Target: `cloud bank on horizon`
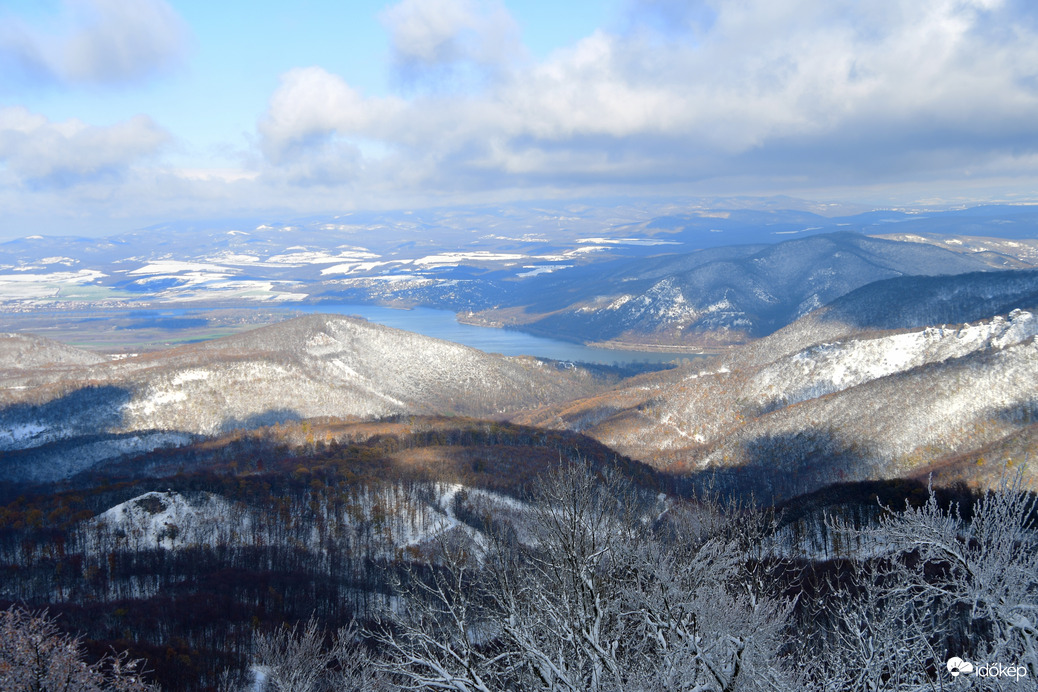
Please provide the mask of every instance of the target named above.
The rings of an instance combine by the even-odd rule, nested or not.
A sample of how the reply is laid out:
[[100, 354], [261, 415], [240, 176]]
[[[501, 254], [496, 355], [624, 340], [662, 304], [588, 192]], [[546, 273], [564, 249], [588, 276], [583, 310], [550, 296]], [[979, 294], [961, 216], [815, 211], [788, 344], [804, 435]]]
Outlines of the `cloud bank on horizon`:
[[[1028, 0], [634, 0], [613, 6], [610, 19], [593, 31], [539, 55], [528, 46], [546, 27], [499, 0], [417, 0], [357, 5], [380, 25], [386, 46], [357, 63], [294, 64], [290, 41], [274, 48], [288, 67], [268, 76], [267, 94], [248, 111], [249, 98], [236, 99], [236, 83], [207, 48], [224, 20], [185, 0], [67, 0], [33, 22], [12, 11], [0, 15], [0, 200], [9, 213], [0, 233], [17, 234], [30, 222], [86, 228], [186, 216], [225, 216], [263, 211], [301, 212], [592, 195], [785, 193], [902, 203], [925, 197], [1033, 200], [1038, 173], [1038, 6]], [[226, 109], [242, 136], [202, 152], [183, 111]], [[193, 80], [206, 73], [226, 81], [225, 102], [184, 103]], [[365, 27], [340, 16], [344, 44]], [[323, 18], [302, 10], [295, 33]], [[127, 104], [154, 108], [130, 113]]]

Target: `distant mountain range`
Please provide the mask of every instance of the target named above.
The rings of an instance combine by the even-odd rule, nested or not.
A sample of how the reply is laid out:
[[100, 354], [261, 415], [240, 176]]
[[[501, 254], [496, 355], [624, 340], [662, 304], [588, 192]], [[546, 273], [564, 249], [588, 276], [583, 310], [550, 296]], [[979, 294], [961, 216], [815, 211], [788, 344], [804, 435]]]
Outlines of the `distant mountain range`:
[[467, 321], [511, 327], [583, 342], [643, 343], [697, 347], [734, 343], [765, 335], [848, 291], [879, 279], [912, 274], [953, 274], [994, 269], [1017, 269], [1038, 265], [1038, 206], [989, 206], [955, 211], [914, 213], [890, 210], [831, 216], [838, 209], [786, 199], [745, 199], [626, 204], [514, 205], [508, 207], [348, 214], [283, 222], [243, 219], [200, 224], [167, 224], [104, 239], [28, 237], [0, 244], [0, 311], [49, 309], [328, 303], [375, 303], [442, 308], [460, 312]]
[[[378, 300], [463, 309], [463, 318], [580, 341], [712, 349], [714, 358], [628, 379], [565, 363], [499, 356], [346, 317], [311, 316], [215, 340], [115, 359], [23, 334], [0, 337], [0, 464], [7, 479], [49, 481], [165, 448], [191, 444], [234, 430], [319, 419], [373, 420], [402, 415], [469, 415], [586, 434], [620, 453], [695, 481], [709, 477], [779, 499], [837, 481], [897, 477], [939, 470], [943, 479], [992, 477], [991, 467], [1035, 447], [1038, 364], [1038, 240], [1024, 238], [1038, 216], [1030, 207], [1000, 207], [927, 215], [881, 212], [827, 220], [808, 211], [702, 210], [658, 217], [627, 209], [613, 218], [601, 210], [575, 210], [572, 217], [536, 212], [553, 233], [529, 224], [531, 212], [505, 214], [491, 233], [469, 226], [477, 217], [353, 219], [354, 225], [319, 220], [304, 228], [270, 227], [210, 232], [177, 227], [110, 241], [68, 241], [84, 254], [26, 259], [45, 247], [33, 238], [3, 245], [10, 264], [0, 274], [4, 313], [70, 304], [104, 306], [220, 304], [220, 300]], [[696, 234], [739, 230], [790, 240], [688, 249]], [[424, 234], [445, 225], [459, 238], [479, 237], [470, 247], [449, 249]], [[412, 239], [372, 232], [376, 224], [408, 222]], [[932, 232], [938, 222], [958, 232], [1007, 228], [1005, 238]], [[381, 243], [377, 248], [340, 242], [353, 232]], [[209, 238], [187, 255], [176, 250], [198, 236]]]
[[[527, 330], [588, 341], [639, 342], [706, 345], [739, 342], [771, 333], [848, 292], [875, 281], [899, 276], [960, 274], [1023, 264], [1004, 254], [956, 252], [933, 244], [885, 240], [849, 233], [810, 236], [771, 245], [734, 246], [593, 267], [552, 280], [519, 314], [505, 308], [501, 322], [520, 325]], [[484, 318], [493, 321], [495, 310], [484, 314]]]

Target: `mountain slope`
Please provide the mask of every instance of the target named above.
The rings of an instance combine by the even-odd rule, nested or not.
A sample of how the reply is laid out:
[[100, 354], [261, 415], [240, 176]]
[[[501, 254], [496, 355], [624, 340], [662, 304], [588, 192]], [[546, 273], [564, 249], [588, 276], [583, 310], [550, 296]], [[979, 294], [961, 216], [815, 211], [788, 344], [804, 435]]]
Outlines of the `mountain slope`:
[[42, 368], [91, 365], [104, 362], [105, 358], [96, 354], [69, 346], [53, 340], [29, 334], [0, 333], [0, 376], [11, 371], [27, 371]]
[[[582, 369], [562, 368], [531, 358], [508, 358], [486, 354], [474, 349], [345, 317], [316, 315], [293, 320], [232, 337], [65, 372], [47, 381], [46, 372], [36, 373], [43, 384], [0, 392], [5, 405], [0, 411], [0, 450], [20, 453], [18, 468], [33, 468], [34, 477], [62, 476], [74, 469], [76, 458], [97, 460], [97, 443], [109, 440], [115, 457], [129, 443], [126, 437], [154, 432], [208, 435], [235, 428], [252, 428], [277, 422], [326, 416], [367, 418], [431, 412], [491, 416], [546, 402], [556, 402], [597, 391], [604, 384]], [[92, 454], [77, 454], [78, 446], [91, 444]], [[14, 455], [8, 454], [5, 461], [10, 468]], [[27, 458], [24, 450], [40, 448]]]
[[941, 458], [966, 454], [1011, 434], [1033, 421], [1038, 412], [1033, 383], [1038, 379], [1038, 344], [1033, 338], [1001, 348], [995, 346], [946, 361], [934, 362], [870, 380], [828, 396], [818, 397], [754, 418], [719, 441], [693, 464], [695, 468], [723, 467], [740, 469], [739, 478], [765, 483], [764, 488], [779, 496], [787, 496], [833, 482], [905, 476]]
[[772, 245], [731, 246], [612, 265], [606, 270], [575, 272], [559, 279], [526, 306], [523, 314], [507, 311], [482, 313], [481, 318], [513, 323], [529, 331], [554, 334], [585, 341], [644, 340], [670, 344], [701, 345], [738, 342], [768, 334], [855, 289], [878, 280], [905, 275], [961, 274], [991, 269], [986, 259], [927, 244], [898, 242], [847, 233], [837, 233], [796, 239]]
[[[767, 350], [769, 339], [735, 350], [713, 366], [641, 376], [614, 391], [520, 415], [516, 421], [581, 431], [624, 453], [668, 469], [694, 475], [720, 472], [734, 484], [768, 495], [788, 496], [832, 482], [909, 475], [948, 459], [962, 459], [1004, 439], [1016, 439], [1014, 449], [1028, 448], [1029, 443], [1014, 436], [1034, 434], [1033, 420], [1038, 411], [1034, 382], [1038, 380], [1038, 320], [1034, 312], [1018, 310], [978, 322], [887, 330], [853, 328], [843, 320], [838, 338], [819, 340], [819, 326], [826, 315], [857, 303], [857, 299], [826, 307], [788, 327], [778, 349]], [[901, 313], [921, 320], [930, 313], [936, 296], [952, 297], [944, 315], [975, 314], [989, 305], [1031, 304], [1030, 290], [1035, 277], [998, 282], [985, 273], [963, 276], [956, 292], [940, 292], [948, 279], [937, 279], [916, 303], [910, 293], [900, 293]], [[890, 285], [858, 295], [868, 297], [889, 293]], [[894, 280], [909, 285], [915, 279]]]

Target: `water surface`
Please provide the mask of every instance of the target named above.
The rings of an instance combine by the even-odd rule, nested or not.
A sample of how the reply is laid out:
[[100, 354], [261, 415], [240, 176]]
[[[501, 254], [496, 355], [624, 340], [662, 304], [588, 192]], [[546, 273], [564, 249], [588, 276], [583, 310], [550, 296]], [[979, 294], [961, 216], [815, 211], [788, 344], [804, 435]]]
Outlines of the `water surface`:
[[556, 360], [607, 364], [646, 363], [666, 363], [683, 358], [699, 357], [699, 354], [665, 353], [594, 348], [566, 341], [528, 334], [513, 330], [479, 326], [459, 323], [454, 312], [429, 308], [397, 309], [379, 306], [350, 304], [322, 304], [310, 306], [286, 306], [286, 310], [309, 313], [328, 313], [359, 316], [376, 323], [466, 345], [487, 352], [511, 356], [528, 355]]

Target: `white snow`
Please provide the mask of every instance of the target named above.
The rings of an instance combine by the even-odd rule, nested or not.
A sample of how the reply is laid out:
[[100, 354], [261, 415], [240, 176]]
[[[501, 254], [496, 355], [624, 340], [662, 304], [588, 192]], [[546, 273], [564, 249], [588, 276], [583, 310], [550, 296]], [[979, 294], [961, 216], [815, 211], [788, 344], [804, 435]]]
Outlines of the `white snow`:
[[288, 248], [288, 250], [297, 250], [299, 251], [276, 255], [267, 258], [266, 262], [277, 265], [300, 266], [311, 264], [333, 264], [351, 260], [355, 261], [376, 260], [380, 255], [367, 251], [340, 252], [334, 255], [321, 251], [308, 251], [302, 247], [297, 248]]
[[626, 304], [634, 298], [634, 296], [625, 294], [616, 299], [609, 304], [606, 308], [608, 310], [616, 310]]
[[140, 416], [149, 416], [154, 414], [159, 410], [164, 407], [187, 400], [187, 396], [184, 392], [178, 391], [172, 391], [152, 390], [145, 399], [138, 401], [132, 401], [125, 404], [124, 407], [129, 413]]
[[347, 274], [369, 272], [381, 266], [386, 266], [394, 264], [408, 264], [413, 260], [390, 260], [388, 261], [376, 261], [338, 264], [321, 270], [321, 275], [338, 274]]
[[781, 359], [763, 369], [756, 377], [753, 390], [765, 399], [776, 398], [790, 404], [846, 389], [869, 381], [930, 363], [942, 362], [991, 347], [1002, 349], [1022, 342], [1038, 334], [1038, 321], [1032, 313], [1016, 310], [1008, 318], [996, 317], [988, 322], [963, 326], [957, 330], [931, 327], [916, 331], [875, 338], [820, 344]]
[[255, 255], [231, 252], [223, 252], [205, 258], [207, 261], [221, 264], [238, 265], [261, 265], [259, 256]]
[[107, 276], [102, 272], [95, 270], [81, 270], [76, 272], [57, 272], [45, 274], [31, 274], [25, 273], [0, 275], [0, 284], [11, 282], [36, 282], [69, 283], [79, 284], [88, 283]]
[[674, 245], [680, 245], [680, 242], [667, 240], [648, 238], [581, 238], [576, 241], [582, 244], [601, 244], [620, 245], [643, 246]]
[[415, 265], [432, 267], [456, 265], [468, 261], [487, 262], [516, 261], [527, 259], [526, 254], [492, 253], [486, 251], [439, 253], [413, 260]]
[[192, 279], [185, 285], [166, 290], [161, 294], [164, 299], [173, 302], [187, 302], [211, 300], [215, 298], [223, 300], [234, 299], [273, 302], [296, 301], [305, 299], [309, 294], [286, 291], [278, 285], [283, 282], [263, 281], [222, 281], [223, 277], [211, 277], [196, 281], [192, 275], [186, 275]]
[[33, 423], [26, 423], [22, 424], [16, 424], [4, 429], [0, 429], [0, 448], [14, 448], [15, 444], [24, 442], [30, 440], [46, 430], [46, 426]]
[[179, 372], [172, 378], [171, 383], [176, 387], [188, 382], [209, 380], [212, 375], [211, 371], [199, 369], [192, 369]]
[[112, 507], [85, 524], [84, 529], [89, 534], [100, 526], [122, 532], [126, 542], [139, 547], [161, 547], [169, 550], [196, 545], [214, 546], [225, 541], [231, 531], [241, 528], [245, 522], [235, 519], [231, 504], [224, 499], [211, 493], [200, 493], [197, 497], [189, 499], [180, 493], [168, 492], [149, 492]]
[[131, 275], [174, 275], [186, 272], [193, 272], [198, 274], [209, 273], [225, 276], [236, 271], [220, 265], [172, 260], [156, 260], [127, 273]]
[[563, 253], [564, 257], [568, 257], [583, 254], [585, 254], [603, 251], [610, 249], [609, 247], [602, 245], [589, 245], [583, 247], [571, 249]]
[[530, 270], [530, 271], [521, 272], [516, 274], [517, 277], [529, 277], [553, 272], [564, 269], [572, 268], [574, 265], [565, 264], [567, 265], [526, 265], [522, 268]]

